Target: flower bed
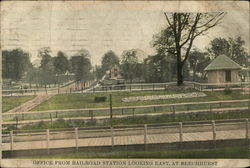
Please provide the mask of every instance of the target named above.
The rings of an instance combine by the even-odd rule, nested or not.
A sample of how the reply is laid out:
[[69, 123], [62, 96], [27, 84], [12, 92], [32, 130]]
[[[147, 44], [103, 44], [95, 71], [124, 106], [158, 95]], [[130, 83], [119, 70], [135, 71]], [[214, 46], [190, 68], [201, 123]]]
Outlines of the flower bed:
[[174, 99], [192, 98], [199, 97], [205, 97], [206, 95], [205, 93], [199, 92], [193, 92], [191, 93], [174, 94], [166, 95], [159, 95], [143, 96], [139, 96], [123, 98], [122, 101], [125, 102], [131, 102], [146, 101], [157, 100]]

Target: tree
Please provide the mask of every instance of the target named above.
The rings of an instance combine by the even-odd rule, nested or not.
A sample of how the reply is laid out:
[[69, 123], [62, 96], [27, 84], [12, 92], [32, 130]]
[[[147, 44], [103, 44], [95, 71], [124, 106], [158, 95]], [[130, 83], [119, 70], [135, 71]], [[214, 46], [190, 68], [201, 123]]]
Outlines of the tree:
[[146, 74], [145, 76], [145, 80], [148, 82], [165, 82], [170, 81], [173, 79], [173, 75], [176, 73], [174, 68], [176, 63], [175, 59], [172, 57], [168, 55], [167, 56], [163, 54], [157, 53], [156, 55], [147, 57], [144, 61], [144, 66], [145, 64], [144, 70]]
[[[183, 67], [189, 56], [190, 51], [193, 45], [194, 40], [199, 36], [204, 35], [210, 29], [214, 27], [219, 24], [223, 17], [224, 17], [225, 13], [221, 12], [211, 13], [168, 13], [164, 12], [169, 27], [163, 33], [171, 35], [164, 39], [168, 43], [163, 44], [161, 48], [161, 52], [167, 52], [172, 54], [176, 56], [177, 70], [177, 84], [182, 86], [183, 82]], [[158, 41], [162, 41], [163, 38], [160, 35]]]
[[55, 57], [53, 62], [55, 69], [56, 74], [65, 74], [67, 70], [68, 72], [69, 68], [69, 62], [67, 58], [63, 52], [59, 51], [57, 54], [57, 56]]
[[236, 62], [243, 66], [247, 67], [248, 65], [248, 61], [247, 60], [248, 54], [245, 48], [245, 41], [239, 36], [235, 38], [233, 38], [229, 37], [228, 39], [222, 38], [216, 38], [211, 41], [210, 44], [209, 48], [207, 49], [210, 54], [214, 57], [216, 57], [223, 54], [229, 57]]
[[104, 55], [102, 59], [102, 70], [104, 73], [108, 70], [110, 70], [113, 66], [118, 65], [119, 65], [120, 60], [119, 59], [117, 55], [111, 50], [106, 53]]
[[19, 49], [15, 49], [8, 51], [9, 50], [4, 50], [2, 53], [3, 74], [3, 78], [7, 78], [16, 81], [21, 80], [25, 75], [26, 71], [27, 73], [28, 68], [32, 66], [30, 59], [29, 53], [23, 51], [22, 49], [18, 48]]
[[188, 61], [193, 72], [193, 81], [197, 80], [196, 79], [197, 73], [200, 73], [203, 78], [204, 76], [204, 70], [206, 66], [210, 63], [210, 58], [208, 53], [206, 52], [202, 52], [196, 49], [195, 50], [190, 52], [190, 55]]
[[39, 83], [46, 86], [44, 87], [47, 87], [47, 84], [57, 83], [57, 79], [55, 74], [54, 59], [51, 55], [51, 49], [48, 47], [43, 47], [45, 48], [41, 48], [38, 52], [38, 57], [42, 58], [41, 59], [40, 65], [39, 68], [39, 73], [38, 71], [39, 77]]
[[75, 80], [79, 82], [82, 81], [87, 81], [90, 76], [91, 65], [90, 58], [89, 60], [90, 55], [89, 51], [85, 50], [81, 50], [74, 56], [72, 56], [70, 60], [72, 71], [75, 75]]
[[136, 77], [137, 65], [138, 63], [137, 50], [133, 49], [130, 50], [127, 50], [123, 51], [121, 58], [121, 66], [122, 76], [126, 79], [128, 80], [129, 79], [132, 84], [132, 80]]

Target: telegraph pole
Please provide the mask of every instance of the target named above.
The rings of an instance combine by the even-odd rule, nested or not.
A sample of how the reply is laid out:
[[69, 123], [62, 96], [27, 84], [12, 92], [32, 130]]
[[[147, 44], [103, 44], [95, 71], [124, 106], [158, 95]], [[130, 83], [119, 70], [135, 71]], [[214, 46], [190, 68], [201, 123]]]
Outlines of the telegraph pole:
[[110, 121], [112, 121], [113, 114], [112, 113], [112, 94], [110, 94]]

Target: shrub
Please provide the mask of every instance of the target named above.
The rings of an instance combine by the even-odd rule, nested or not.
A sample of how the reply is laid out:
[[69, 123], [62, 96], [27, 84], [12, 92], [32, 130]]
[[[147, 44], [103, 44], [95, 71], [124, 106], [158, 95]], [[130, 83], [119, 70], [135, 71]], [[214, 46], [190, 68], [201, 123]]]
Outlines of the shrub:
[[100, 102], [105, 102], [107, 98], [108, 97], [103, 96], [101, 97], [96, 97], [94, 98], [94, 102], [97, 102], [95, 103]]
[[232, 89], [231, 91], [230, 87], [225, 87], [224, 92], [224, 94], [228, 95], [232, 93]]

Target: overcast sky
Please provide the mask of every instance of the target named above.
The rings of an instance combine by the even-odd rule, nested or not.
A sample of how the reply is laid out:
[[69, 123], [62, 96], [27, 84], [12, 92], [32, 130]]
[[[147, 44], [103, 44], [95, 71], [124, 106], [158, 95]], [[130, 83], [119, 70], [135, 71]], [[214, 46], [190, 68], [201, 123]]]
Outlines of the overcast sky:
[[155, 2], [141, 1], [136, 2], [132, 1], [105, 2], [101, 1], [96, 2], [64, 1], [56, 1], [52, 2], [44, 1], [17, 1], [11, 2], [3, 1], [1, 8], [1, 37], [2, 49], [11, 49], [19, 47], [27, 51], [31, 54], [31, 61], [38, 60], [37, 53], [38, 49], [42, 47], [51, 47], [54, 57], [59, 49], [60, 50], [71, 56], [82, 48], [90, 51], [92, 64], [100, 64], [101, 58], [106, 51], [113, 50], [119, 57], [124, 49], [125, 50], [136, 48], [143, 50], [147, 54], [152, 54], [155, 52], [150, 43], [152, 39], [153, 34], [157, 33], [167, 25], [163, 13], [166, 11], [170, 12], [177, 11], [194, 12], [223, 11], [227, 12], [222, 24], [209, 31], [208, 35], [198, 38], [194, 44], [198, 48], [203, 49], [208, 46], [210, 40], [216, 37], [234, 37], [240, 35], [246, 42], [246, 46], [249, 46], [249, 7], [248, 2], [217, 2], [213, 1], [197, 2], [188, 1], [186, 2], [173, 2], [159, 1]]

